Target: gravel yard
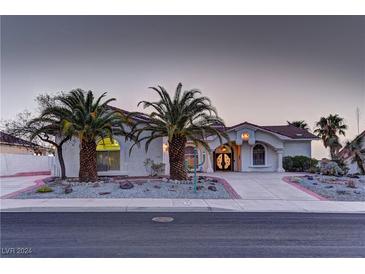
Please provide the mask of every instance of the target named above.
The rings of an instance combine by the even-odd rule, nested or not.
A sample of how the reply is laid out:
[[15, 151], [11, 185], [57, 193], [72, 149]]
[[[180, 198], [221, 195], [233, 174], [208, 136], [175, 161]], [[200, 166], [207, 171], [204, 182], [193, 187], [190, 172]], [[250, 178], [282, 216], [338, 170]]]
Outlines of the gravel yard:
[[329, 200], [340, 201], [365, 201], [365, 176], [359, 176], [359, 178], [339, 177], [319, 175], [307, 175], [305, 176], [290, 177], [290, 181], [308, 189], [313, 192]]
[[[177, 198], [200, 199], [230, 199], [235, 198], [236, 193], [227, 184], [218, 179], [210, 178], [200, 178], [198, 185], [197, 192], [194, 192], [194, 184], [190, 181], [172, 181], [165, 179], [114, 179], [110, 178], [105, 180], [101, 179], [98, 183], [81, 183], [73, 181], [68, 181], [50, 182], [46, 184], [52, 189], [53, 192], [39, 193], [34, 189], [30, 191], [18, 194], [14, 199], [32, 199], [69, 198]], [[65, 188], [71, 189], [66, 195]]]

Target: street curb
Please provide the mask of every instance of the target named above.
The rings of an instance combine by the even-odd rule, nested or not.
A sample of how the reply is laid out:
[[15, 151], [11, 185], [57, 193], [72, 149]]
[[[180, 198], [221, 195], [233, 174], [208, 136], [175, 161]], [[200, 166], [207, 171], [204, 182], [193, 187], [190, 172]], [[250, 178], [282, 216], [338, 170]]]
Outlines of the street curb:
[[163, 207], [18, 207], [20, 208], [15, 208], [1, 209], [0, 212], [187, 212], [240, 212], [240, 211], [222, 208], [210, 207], [175, 207], [171, 208]]
[[47, 213], [56, 212], [60, 213], [61, 212], [86, 212], [118, 212], [122, 213], [141, 212], [168, 212], [172, 213], [185, 212], [185, 213], [192, 212], [204, 212], [208, 213], [219, 212], [225, 212], [229, 213], [232, 212], [239, 213], [237, 212], [246, 213], [300, 213], [339, 214], [365, 214], [365, 211], [342, 211], [340, 210], [336, 211], [320, 210], [316, 211], [310, 210], [300, 210], [302, 211], [294, 210], [238, 210], [222, 208], [214, 207], [190, 207], [192, 208], [180, 207], [171, 208], [163, 207], [21, 207], [17, 208], [1, 209], [0, 212], [3, 213], [11, 212], [16, 213], [42, 212]]

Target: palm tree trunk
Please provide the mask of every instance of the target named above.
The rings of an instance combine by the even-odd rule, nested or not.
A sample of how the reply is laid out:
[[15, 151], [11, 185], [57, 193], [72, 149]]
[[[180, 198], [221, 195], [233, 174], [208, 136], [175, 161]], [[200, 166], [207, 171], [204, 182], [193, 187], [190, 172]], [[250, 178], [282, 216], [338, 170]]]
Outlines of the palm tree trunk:
[[365, 171], [364, 164], [363, 160], [361, 156], [357, 154], [357, 155], [354, 156], [356, 160], [359, 170], [360, 168], [361, 174], [365, 174]]
[[93, 182], [97, 180], [97, 165], [96, 148], [96, 144], [94, 140], [82, 140], [81, 144], [80, 153], [80, 166], [79, 175], [80, 181], [91, 181]]
[[184, 163], [185, 157], [185, 153], [186, 137], [177, 136], [173, 136], [171, 141], [169, 143], [169, 152], [170, 174], [170, 178], [174, 180], [186, 180], [187, 178], [187, 174]]
[[331, 160], [335, 160], [336, 158], [335, 147], [331, 146], [330, 147], [330, 154]]

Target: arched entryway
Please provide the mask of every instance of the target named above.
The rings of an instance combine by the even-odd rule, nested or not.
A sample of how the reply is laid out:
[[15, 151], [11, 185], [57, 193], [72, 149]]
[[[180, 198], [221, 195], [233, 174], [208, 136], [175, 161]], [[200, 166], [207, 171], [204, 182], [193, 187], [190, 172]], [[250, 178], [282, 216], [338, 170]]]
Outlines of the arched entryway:
[[214, 171], [233, 171], [234, 169], [234, 152], [232, 148], [228, 145], [222, 145], [215, 149], [215, 150], [213, 154], [214, 164]]

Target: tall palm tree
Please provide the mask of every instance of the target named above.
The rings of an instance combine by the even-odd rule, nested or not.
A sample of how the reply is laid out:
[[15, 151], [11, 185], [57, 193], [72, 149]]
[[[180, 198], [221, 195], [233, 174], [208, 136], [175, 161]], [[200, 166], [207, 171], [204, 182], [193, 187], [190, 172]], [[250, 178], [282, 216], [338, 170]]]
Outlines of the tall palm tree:
[[116, 98], [107, 99], [102, 103], [102, 99], [106, 96], [106, 92], [95, 100], [92, 90], [87, 92], [77, 89], [56, 98], [60, 105], [47, 107], [42, 113], [41, 117], [62, 117], [62, 127], [65, 135], [71, 135], [77, 137], [80, 142], [80, 165], [79, 176], [81, 181], [97, 181], [97, 176], [96, 143], [98, 139], [108, 137], [112, 139], [114, 134], [127, 135], [123, 125], [127, 123], [126, 117], [121, 113], [111, 108], [108, 104]]
[[347, 142], [345, 148], [349, 151], [352, 158], [352, 163], [356, 163], [362, 174], [365, 174], [365, 148], [363, 148], [363, 142], [362, 138], [357, 138], [351, 142]]
[[345, 130], [347, 129], [347, 125], [344, 123], [344, 119], [337, 114], [333, 115], [331, 114], [326, 117], [321, 117], [320, 119], [316, 124], [316, 128], [314, 131], [315, 134], [322, 139], [324, 146], [330, 148], [330, 155], [332, 160], [336, 160], [338, 152], [342, 146], [339, 140], [339, 135], [345, 136]]
[[308, 124], [303, 120], [299, 120], [297, 121], [293, 121], [291, 122], [287, 121], [288, 125], [292, 125], [298, 128], [303, 128], [301, 129], [309, 130]]
[[[135, 117], [136, 122], [131, 131], [137, 140], [139, 145], [144, 140], [146, 152], [152, 141], [158, 138], [167, 137], [170, 167], [170, 178], [176, 180], [184, 180], [188, 177], [184, 164], [184, 154], [186, 142], [189, 140], [205, 148], [209, 151], [209, 147], [206, 141], [207, 135], [216, 135], [222, 143], [222, 137], [228, 140], [227, 135], [220, 130], [225, 127], [223, 120], [219, 117], [215, 108], [213, 107], [209, 98], [202, 96], [198, 96], [202, 93], [195, 89], [182, 92], [182, 84], [179, 83], [172, 98], [163, 86], [151, 87], [159, 96], [159, 100], [155, 102], [143, 101], [139, 102], [138, 105], [143, 104], [143, 108], [151, 108], [152, 112], [148, 114], [137, 112], [131, 113], [131, 117]], [[141, 138], [141, 134], [146, 132], [149, 133]]]

